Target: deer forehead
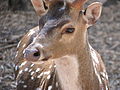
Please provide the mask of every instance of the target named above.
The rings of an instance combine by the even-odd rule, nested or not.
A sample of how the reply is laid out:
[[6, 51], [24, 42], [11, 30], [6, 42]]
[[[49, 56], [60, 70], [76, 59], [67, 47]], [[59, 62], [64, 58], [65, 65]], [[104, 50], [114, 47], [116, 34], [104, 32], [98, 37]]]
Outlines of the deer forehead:
[[[59, 3], [57, 3], [51, 7], [46, 14], [41, 17], [39, 21], [40, 32], [42, 33], [48, 31], [46, 32], [53, 30], [55, 28], [56, 28], [60, 27], [69, 22], [73, 22], [76, 20], [71, 20], [75, 18], [76, 17], [72, 18], [74, 17], [72, 16], [70, 11], [72, 10], [70, 10], [71, 8], [67, 7], [67, 5], [62, 4], [64, 5], [59, 5]], [[80, 12], [76, 13], [78, 12], [74, 13], [74, 14], [78, 13], [77, 14]]]
[[48, 33], [49, 32], [53, 30], [55, 30], [55, 28], [57, 28], [61, 27], [66, 24], [70, 22], [70, 19], [69, 18], [65, 18], [65, 20], [63, 17], [62, 19], [58, 19], [48, 20], [41, 29], [40, 34]]

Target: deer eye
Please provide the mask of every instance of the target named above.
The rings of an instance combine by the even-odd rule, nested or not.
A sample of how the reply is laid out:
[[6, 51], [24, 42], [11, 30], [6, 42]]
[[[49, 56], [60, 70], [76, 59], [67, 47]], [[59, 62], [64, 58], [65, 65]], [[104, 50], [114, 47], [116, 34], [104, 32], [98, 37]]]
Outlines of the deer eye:
[[66, 28], [65, 33], [73, 33], [75, 30], [75, 28]]

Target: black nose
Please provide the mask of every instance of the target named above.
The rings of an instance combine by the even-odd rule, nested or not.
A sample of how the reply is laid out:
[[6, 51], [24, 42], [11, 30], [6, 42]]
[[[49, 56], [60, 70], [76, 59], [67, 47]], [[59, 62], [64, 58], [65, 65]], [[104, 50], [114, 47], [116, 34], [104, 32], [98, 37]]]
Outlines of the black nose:
[[24, 54], [24, 58], [29, 61], [37, 61], [39, 59], [40, 55], [40, 51], [37, 49], [25, 49]]

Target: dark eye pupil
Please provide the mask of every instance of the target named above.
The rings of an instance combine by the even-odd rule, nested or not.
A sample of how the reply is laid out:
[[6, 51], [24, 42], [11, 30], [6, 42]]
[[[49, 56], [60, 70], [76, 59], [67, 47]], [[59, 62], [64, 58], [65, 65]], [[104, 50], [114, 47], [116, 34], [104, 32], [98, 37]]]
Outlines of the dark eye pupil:
[[66, 31], [66, 33], [73, 33], [75, 29], [76, 28], [67, 28]]

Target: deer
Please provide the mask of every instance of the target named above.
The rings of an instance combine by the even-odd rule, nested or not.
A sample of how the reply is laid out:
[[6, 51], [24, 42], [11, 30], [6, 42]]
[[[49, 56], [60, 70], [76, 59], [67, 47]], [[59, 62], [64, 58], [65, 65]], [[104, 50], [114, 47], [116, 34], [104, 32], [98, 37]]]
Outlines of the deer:
[[86, 8], [84, 8], [84, 4], [88, 1], [86, 0], [31, 0], [31, 1], [36, 12], [40, 17], [38, 26], [35, 27], [29, 30], [29, 31], [20, 41], [17, 47], [17, 51], [15, 59], [15, 75], [17, 87], [17, 90], [109, 90], [108, 79], [108, 77], [105, 66], [101, 57], [99, 53], [93, 49], [88, 40], [88, 36], [87, 29], [91, 26], [96, 23], [99, 18], [100, 18], [102, 9], [102, 4], [99, 2], [94, 2], [91, 4]]

